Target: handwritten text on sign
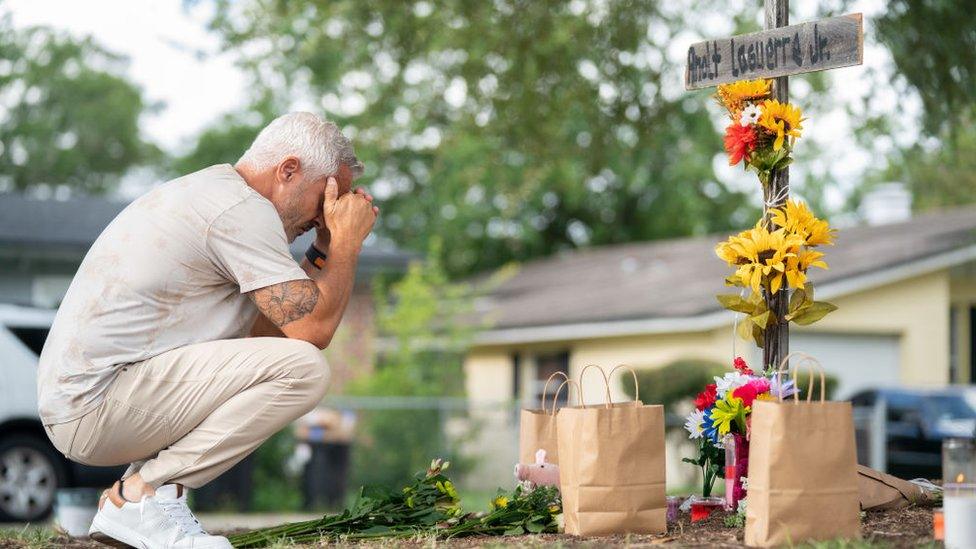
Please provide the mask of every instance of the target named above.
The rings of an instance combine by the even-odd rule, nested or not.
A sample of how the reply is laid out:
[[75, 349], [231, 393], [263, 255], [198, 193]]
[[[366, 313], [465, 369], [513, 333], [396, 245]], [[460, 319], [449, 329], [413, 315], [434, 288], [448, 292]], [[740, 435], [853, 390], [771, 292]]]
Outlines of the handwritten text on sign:
[[705, 41], [694, 44], [688, 49], [685, 82], [686, 89], [697, 89], [739, 80], [776, 77], [861, 64], [863, 60], [863, 23], [861, 14], [857, 13], [722, 39]]

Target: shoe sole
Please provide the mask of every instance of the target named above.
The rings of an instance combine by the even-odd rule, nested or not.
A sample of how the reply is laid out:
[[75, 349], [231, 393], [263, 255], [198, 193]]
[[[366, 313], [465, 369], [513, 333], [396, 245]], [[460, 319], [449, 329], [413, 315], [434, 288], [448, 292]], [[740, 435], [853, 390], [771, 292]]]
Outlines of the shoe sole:
[[[100, 521], [102, 517], [97, 514], [93, 521], [90, 531], [90, 538], [100, 543], [114, 547], [125, 548], [131, 547], [137, 549], [149, 549], [153, 546], [150, 542], [137, 533], [126, 527]], [[137, 541], [133, 544], [130, 540]]]
[[91, 532], [89, 536], [91, 540], [95, 541], [104, 545], [119, 548], [119, 549], [134, 548], [133, 546], [121, 541], [115, 539], [105, 534], [95, 531], [97, 532]]

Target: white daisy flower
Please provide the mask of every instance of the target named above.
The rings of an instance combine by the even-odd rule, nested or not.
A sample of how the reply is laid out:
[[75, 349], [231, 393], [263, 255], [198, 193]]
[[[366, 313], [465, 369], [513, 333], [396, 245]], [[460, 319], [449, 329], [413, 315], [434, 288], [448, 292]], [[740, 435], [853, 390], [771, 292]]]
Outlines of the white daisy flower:
[[751, 104], [742, 111], [740, 118], [740, 122], [741, 126], [745, 127], [758, 122], [761, 116], [761, 108], [757, 105]]
[[687, 418], [685, 425], [685, 429], [691, 434], [689, 438], [694, 439], [700, 438], [703, 436], [704, 426], [704, 411], [700, 410], [694, 410]]
[[745, 374], [738, 372], [730, 372], [721, 377], [715, 377], [717, 398], [720, 399], [724, 398], [727, 392], [735, 389], [744, 385], [750, 381], [751, 377]]

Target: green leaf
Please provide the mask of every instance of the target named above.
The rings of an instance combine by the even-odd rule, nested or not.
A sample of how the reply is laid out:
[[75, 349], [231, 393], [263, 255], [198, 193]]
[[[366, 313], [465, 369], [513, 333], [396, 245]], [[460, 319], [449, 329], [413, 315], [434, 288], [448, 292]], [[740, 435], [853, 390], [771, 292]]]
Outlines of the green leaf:
[[756, 307], [740, 296], [735, 294], [720, 294], [715, 297], [721, 305], [726, 309], [751, 315]]
[[803, 289], [798, 288], [794, 290], [790, 298], [788, 309], [788, 315], [785, 317], [788, 321], [792, 315], [808, 304], [807, 301], [807, 292]]
[[541, 533], [546, 530], [546, 525], [531, 521], [525, 525], [526, 530], [531, 533]]
[[752, 337], [753, 329], [755, 325], [754, 323], [747, 321], [749, 319], [742, 319], [738, 324], [736, 331], [738, 336], [742, 339], [747, 341]]
[[757, 325], [753, 324], [753, 328], [751, 336], [754, 341], [759, 349], [763, 348], [764, 344], [764, 334], [765, 330]]
[[769, 310], [764, 311], [766, 312], [749, 317], [749, 320], [753, 322], [756, 325], [764, 329], [767, 328], [769, 322], [772, 314]]
[[361, 530], [361, 533], [370, 534], [391, 532], [392, 530], [390, 527], [382, 525], [377, 525]]
[[525, 533], [524, 528], [520, 525], [508, 529], [503, 532], [503, 535], [509, 536], [510, 535], [521, 535]]
[[799, 325], [809, 325], [821, 319], [831, 312], [837, 309], [836, 305], [826, 302], [814, 302], [814, 303], [802, 309], [800, 313], [793, 316], [792, 321]]

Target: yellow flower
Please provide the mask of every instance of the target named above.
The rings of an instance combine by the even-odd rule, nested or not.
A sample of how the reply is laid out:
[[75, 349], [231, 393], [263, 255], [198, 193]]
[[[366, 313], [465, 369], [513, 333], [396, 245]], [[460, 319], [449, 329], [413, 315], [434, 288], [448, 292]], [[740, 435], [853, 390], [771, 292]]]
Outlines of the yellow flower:
[[458, 494], [455, 487], [452, 482], [448, 480], [444, 482], [443, 487], [444, 485], [444, 492], [449, 496], [454, 499], [458, 498]]
[[508, 498], [503, 495], [499, 495], [492, 501], [492, 505], [494, 509], [502, 508], [506, 508], [508, 504]]
[[786, 137], [800, 138], [801, 134], [803, 117], [800, 109], [788, 103], [781, 103], [776, 100], [765, 100], [762, 105], [762, 114], [759, 121], [759, 125], [770, 132], [776, 134], [773, 149], [778, 152], [782, 147]]
[[773, 292], [777, 292], [782, 286], [787, 259], [795, 255], [794, 251], [802, 244], [802, 239], [781, 229], [771, 232], [764, 228], [760, 223], [754, 228], [743, 232], [716, 246], [716, 254], [733, 266], [738, 266], [733, 278], [742, 285], [750, 287], [758, 293], [762, 287], [767, 286]]
[[767, 98], [770, 93], [771, 80], [763, 79], [748, 80], [719, 85], [716, 96], [721, 104], [727, 108], [730, 113], [734, 115], [741, 111], [746, 102], [756, 101]]
[[794, 256], [787, 258], [787, 262], [785, 275], [790, 286], [796, 288], [801, 288], [805, 285], [806, 279], [806, 272], [811, 267], [817, 267], [825, 269], [829, 268], [826, 262], [822, 261], [823, 253], [806, 249], [798, 251]]
[[834, 230], [830, 228], [829, 223], [814, 216], [805, 204], [790, 199], [782, 207], [771, 210], [771, 219], [776, 226], [785, 230], [789, 233], [795, 234], [803, 238], [805, 245], [809, 246], [828, 245], [833, 244]]
[[710, 413], [713, 424], [721, 436], [729, 433], [734, 422], [742, 431], [745, 431], [745, 414], [750, 411], [750, 407], [744, 406], [741, 398], [732, 396], [731, 389], [724, 398], [717, 401]]

